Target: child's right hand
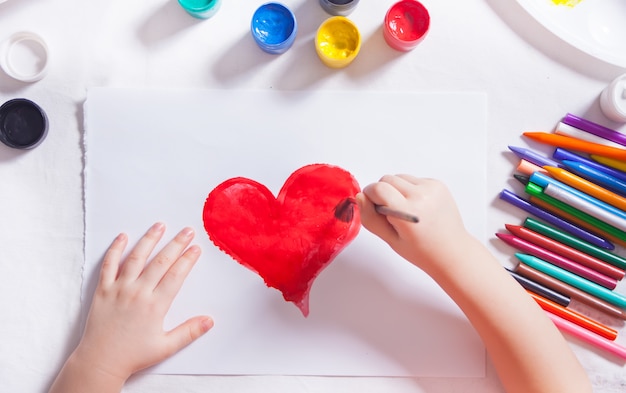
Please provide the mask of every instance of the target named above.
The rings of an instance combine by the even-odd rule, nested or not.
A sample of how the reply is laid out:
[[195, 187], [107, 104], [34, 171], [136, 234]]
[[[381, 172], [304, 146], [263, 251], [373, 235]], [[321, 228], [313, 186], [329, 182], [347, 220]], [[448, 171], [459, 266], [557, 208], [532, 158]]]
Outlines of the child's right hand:
[[[448, 265], [458, 264], [464, 244], [469, 244], [472, 238], [465, 229], [454, 199], [444, 184], [434, 179], [417, 178], [409, 175], [385, 175], [377, 182], [366, 186], [357, 197], [362, 223], [365, 228], [387, 242], [398, 254], [430, 274], [439, 269], [445, 269]], [[393, 209], [416, 215], [419, 219], [418, 224], [393, 217], [379, 214], [375, 211], [375, 205], [383, 205]]]

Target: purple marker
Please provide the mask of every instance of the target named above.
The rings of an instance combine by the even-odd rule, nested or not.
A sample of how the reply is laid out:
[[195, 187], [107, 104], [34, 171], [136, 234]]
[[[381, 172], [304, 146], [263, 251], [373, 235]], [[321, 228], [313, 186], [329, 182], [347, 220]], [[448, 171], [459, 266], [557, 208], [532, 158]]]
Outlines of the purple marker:
[[598, 236], [576, 226], [532, 204], [528, 201], [505, 189], [503, 189], [499, 195], [499, 198], [551, 224], [567, 232], [599, 247], [609, 250], [613, 250], [615, 247], [612, 243]]
[[584, 164], [597, 170], [605, 173], [609, 175], [617, 178], [623, 181], [626, 181], [626, 173], [608, 166], [604, 165], [580, 155], [568, 151], [561, 148], [556, 148], [553, 154], [553, 158], [561, 161], [565, 160], [576, 161]]
[[569, 125], [584, 131], [590, 133], [621, 145], [626, 146], [626, 135], [593, 122], [568, 113], [563, 119], [562, 122]]
[[560, 167], [562, 166], [556, 161], [549, 158], [543, 156], [529, 149], [520, 147], [510, 146], [509, 144], [508, 148], [520, 158], [528, 161], [532, 163], [541, 167], [545, 166]]

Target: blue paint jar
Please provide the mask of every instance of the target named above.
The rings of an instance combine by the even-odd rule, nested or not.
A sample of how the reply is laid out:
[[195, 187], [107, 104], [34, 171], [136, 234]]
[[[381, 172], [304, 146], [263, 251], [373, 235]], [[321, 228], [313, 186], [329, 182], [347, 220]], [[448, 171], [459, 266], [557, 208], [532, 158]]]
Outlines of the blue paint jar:
[[179, 3], [184, 10], [192, 16], [201, 19], [206, 19], [210, 18], [215, 15], [218, 11], [221, 5], [221, 0], [178, 0]]
[[279, 3], [267, 3], [260, 6], [255, 12], [252, 18], [251, 25], [251, 33], [258, 46], [264, 51], [271, 54], [281, 54], [288, 50], [294, 43], [297, 32], [297, 21], [295, 16], [291, 10], [285, 6]]
[[350, 14], [356, 7], [360, 0], [319, 0], [321, 7], [328, 13], [332, 15], [339, 16], [346, 16]]

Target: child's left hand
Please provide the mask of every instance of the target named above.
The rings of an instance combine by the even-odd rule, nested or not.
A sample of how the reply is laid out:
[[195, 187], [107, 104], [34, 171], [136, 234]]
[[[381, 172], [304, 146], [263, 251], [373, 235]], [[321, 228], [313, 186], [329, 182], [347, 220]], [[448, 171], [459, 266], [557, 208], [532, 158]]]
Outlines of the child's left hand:
[[208, 331], [214, 324], [209, 316], [198, 316], [190, 319], [170, 331], [163, 331], [164, 317], [188, 274], [200, 256], [201, 249], [197, 246], [188, 247], [194, 236], [192, 228], [185, 228], [147, 263], [150, 256], [165, 231], [165, 225], [158, 223], [152, 226], [131, 251], [125, 261], [121, 264], [122, 255], [128, 242], [126, 234], [120, 234], [114, 241], [105, 255], [83, 337], [73, 355], [88, 367], [93, 367], [102, 373], [125, 381], [131, 374], [166, 359]]

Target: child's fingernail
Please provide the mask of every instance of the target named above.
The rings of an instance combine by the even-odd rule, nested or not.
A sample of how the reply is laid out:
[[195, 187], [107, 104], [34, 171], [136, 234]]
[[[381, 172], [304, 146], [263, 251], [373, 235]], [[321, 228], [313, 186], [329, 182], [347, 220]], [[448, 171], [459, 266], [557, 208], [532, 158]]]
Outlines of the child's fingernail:
[[188, 227], [186, 227], [181, 231], [182, 235], [186, 238], [192, 237], [194, 233], [193, 229]]
[[163, 231], [165, 226], [164, 225], [162, 222], [158, 222], [154, 224], [153, 225], [151, 229], [152, 231], [159, 232]]
[[201, 321], [201, 325], [203, 332], [207, 332], [209, 330], [214, 326], [214, 322], [212, 319], [212, 318], [207, 317]]

